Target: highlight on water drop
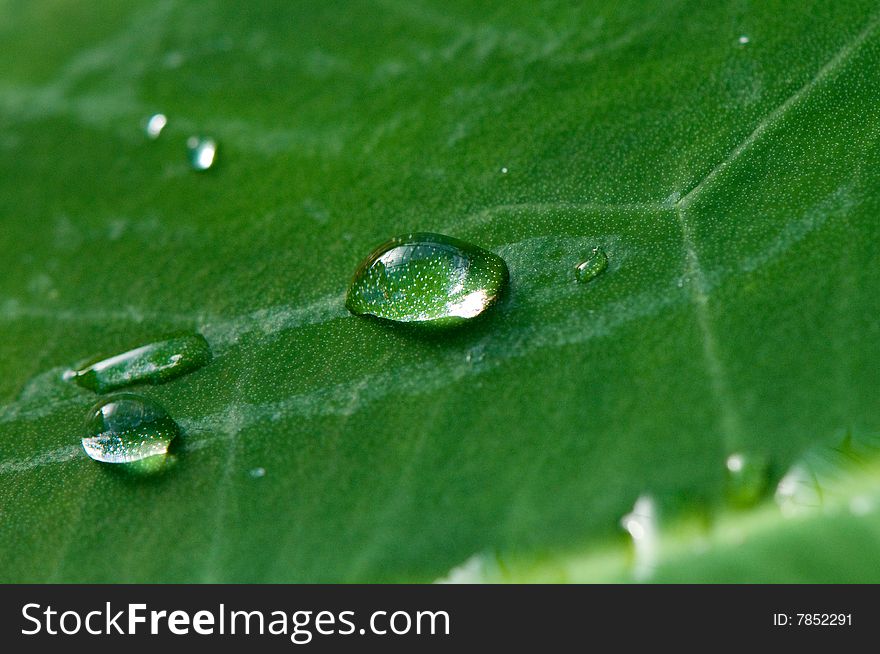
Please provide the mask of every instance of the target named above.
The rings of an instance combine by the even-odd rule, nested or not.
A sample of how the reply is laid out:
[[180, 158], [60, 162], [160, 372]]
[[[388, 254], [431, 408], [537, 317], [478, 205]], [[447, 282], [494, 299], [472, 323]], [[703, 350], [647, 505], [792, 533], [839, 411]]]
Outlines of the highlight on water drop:
[[593, 280], [608, 268], [608, 258], [605, 252], [602, 248], [598, 247], [593, 249], [592, 253], [587, 259], [580, 263], [575, 268], [575, 276], [577, 281], [581, 283], [585, 283]]
[[171, 443], [180, 433], [178, 425], [158, 403], [136, 394], [124, 393], [106, 398], [92, 408], [87, 415], [85, 434], [81, 440], [83, 448], [89, 457], [96, 461], [109, 464], [125, 464], [135, 472], [154, 472], [164, 467]]
[[91, 361], [67, 376], [77, 384], [94, 392], [103, 393], [141, 383], [156, 384], [163, 383], [193, 371], [207, 364], [213, 358], [210, 348], [204, 337], [199, 334], [181, 334], [141, 346], [116, 355]]
[[217, 144], [214, 139], [195, 136], [191, 136], [187, 141], [187, 145], [190, 164], [193, 169], [199, 171], [205, 171], [211, 168], [215, 164], [217, 149]]
[[157, 113], [150, 117], [147, 122], [145, 129], [147, 136], [152, 139], [157, 139], [167, 124], [167, 117], [161, 113]]
[[476, 317], [498, 301], [509, 279], [509, 271], [503, 259], [495, 254], [459, 239], [432, 233], [414, 233], [393, 238], [376, 248], [358, 267], [346, 297], [346, 306], [354, 315], [370, 315], [398, 322], [443, 325], [457, 324]]

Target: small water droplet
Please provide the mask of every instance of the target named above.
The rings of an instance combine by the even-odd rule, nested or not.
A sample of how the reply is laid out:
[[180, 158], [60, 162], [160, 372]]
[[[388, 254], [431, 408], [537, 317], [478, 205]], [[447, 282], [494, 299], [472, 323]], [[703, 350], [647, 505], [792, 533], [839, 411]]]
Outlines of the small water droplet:
[[90, 410], [86, 425], [86, 435], [82, 439], [82, 446], [90, 458], [100, 462], [118, 464], [130, 464], [149, 460], [150, 463], [138, 465], [138, 471], [154, 471], [163, 465], [171, 442], [180, 433], [177, 424], [158, 403], [134, 394], [120, 394], [105, 399]]
[[439, 234], [417, 233], [393, 238], [377, 248], [358, 267], [346, 296], [346, 307], [355, 315], [369, 315], [400, 322], [429, 323], [438, 325], [458, 323], [477, 316], [497, 301], [507, 282], [509, 275], [506, 263], [499, 256], [466, 242]]
[[167, 117], [161, 113], [157, 113], [150, 117], [145, 128], [149, 138], [153, 139], [157, 139], [167, 124]]
[[608, 258], [605, 252], [600, 248], [595, 248], [590, 257], [576, 266], [575, 271], [576, 281], [583, 283], [589, 282], [605, 271], [608, 265]]
[[741, 45], [745, 45], [749, 43], [750, 39], [747, 35], [741, 35], [738, 39], [738, 43]]
[[260, 467], [257, 467], [250, 470], [250, 476], [254, 478], [261, 478], [265, 476], [266, 472], [264, 468]]
[[650, 577], [656, 567], [659, 542], [659, 534], [656, 505], [651, 497], [643, 495], [638, 498], [631, 512], [622, 517], [620, 524], [629, 534], [633, 543], [635, 561], [633, 574], [636, 580], [642, 581]]
[[822, 496], [822, 490], [817, 477], [806, 465], [798, 464], [790, 469], [780, 481], [777, 487], [774, 499], [782, 512], [786, 517], [796, 516], [819, 508], [823, 505]]
[[683, 288], [684, 284], [684, 282], [683, 278], [679, 278], [676, 283], [677, 288]]
[[213, 166], [216, 158], [217, 144], [213, 139], [193, 136], [187, 140], [187, 145], [191, 167], [198, 171], [203, 171], [207, 170]]
[[739, 507], [746, 507], [754, 505], [762, 498], [769, 482], [769, 464], [765, 458], [757, 454], [749, 455], [742, 453], [733, 453], [726, 459], [726, 493], [729, 503]]
[[507, 174], [508, 172], [508, 168], [506, 167], [502, 167], [500, 172], [503, 174]]
[[207, 364], [212, 358], [210, 347], [204, 337], [198, 334], [187, 334], [173, 337], [138, 347], [120, 354], [88, 363], [65, 378], [71, 378], [80, 386], [99, 393], [103, 393], [127, 386], [140, 383], [159, 384], [186, 374]]

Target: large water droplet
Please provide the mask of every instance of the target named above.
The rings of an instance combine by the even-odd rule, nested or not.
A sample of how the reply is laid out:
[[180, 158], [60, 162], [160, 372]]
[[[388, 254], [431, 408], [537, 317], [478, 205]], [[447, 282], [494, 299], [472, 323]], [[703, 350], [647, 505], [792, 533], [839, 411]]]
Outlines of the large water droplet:
[[86, 425], [86, 435], [82, 439], [82, 445], [88, 456], [97, 461], [116, 464], [130, 464], [149, 460], [154, 470], [163, 463], [171, 442], [180, 433], [177, 424], [160, 405], [146, 398], [133, 394], [120, 394], [104, 400], [90, 410]]
[[208, 363], [213, 358], [207, 341], [200, 334], [189, 334], [176, 336], [142, 346], [114, 356], [88, 363], [70, 376], [79, 385], [96, 392], [103, 393], [134, 384], [145, 383], [156, 384], [165, 382], [192, 371]]
[[726, 494], [730, 503], [736, 506], [743, 507], [752, 506], [762, 498], [769, 482], [769, 464], [765, 458], [757, 454], [749, 455], [742, 453], [733, 453], [726, 459]]
[[217, 143], [212, 139], [193, 136], [187, 140], [187, 145], [191, 167], [198, 171], [205, 171], [212, 167], [216, 159]]
[[164, 114], [158, 113], [149, 118], [145, 130], [149, 138], [153, 139], [157, 139], [167, 124], [167, 118]]
[[347, 294], [346, 307], [356, 315], [370, 315], [401, 322], [444, 324], [458, 323], [478, 315], [498, 300], [507, 282], [509, 275], [506, 263], [499, 256], [466, 242], [439, 234], [417, 233], [391, 239], [372, 252], [359, 266]]
[[590, 257], [576, 266], [575, 271], [575, 275], [578, 282], [585, 283], [591, 281], [603, 272], [608, 267], [608, 258], [605, 252], [600, 248], [595, 248]]

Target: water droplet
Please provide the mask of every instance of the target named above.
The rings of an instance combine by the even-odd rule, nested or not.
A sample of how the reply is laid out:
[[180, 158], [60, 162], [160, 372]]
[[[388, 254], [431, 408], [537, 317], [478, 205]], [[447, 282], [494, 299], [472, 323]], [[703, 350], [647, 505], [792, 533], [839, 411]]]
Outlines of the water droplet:
[[167, 124], [167, 118], [164, 114], [158, 113], [149, 118], [145, 130], [150, 139], [157, 139]]
[[160, 384], [202, 367], [213, 358], [209, 346], [204, 337], [198, 334], [189, 334], [176, 336], [163, 340], [144, 345], [114, 356], [90, 362], [68, 376], [81, 386], [96, 392], [101, 393], [140, 383]]
[[265, 469], [261, 467], [257, 467], [250, 470], [250, 476], [254, 478], [260, 478], [264, 477], [266, 473]]
[[800, 515], [821, 508], [823, 503], [822, 490], [817, 477], [806, 465], [798, 464], [791, 468], [780, 481], [777, 487], [774, 499], [784, 515], [789, 517]]
[[187, 140], [187, 145], [191, 167], [198, 171], [205, 171], [212, 167], [215, 161], [217, 148], [216, 142], [212, 139], [193, 136]]
[[635, 560], [633, 573], [636, 580], [642, 581], [650, 577], [656, 567], [659, 542], [659, 535], [656, 506], [654, 501], [651, 497], [643, 495], [638, 498], [631, 512], [623, 516], [620, 524], [629, 533], [633, 543]]
[[763, 496], [769, 480], [769, 465], [766, 459], [758, 455], [747, 455], [743, 453], [733, 453], [726, 459], [726, 494], [730, 503], [739, 507], [746, 507], [751, 506], [758, 502]]
[[502, 167], [500, 172], [503, 174], [507, 174], [508, 172], [508, 168], [506, 167]]
[[355, 315], [371, 315], [394, 321], [439, 324], [459, 323], [480, 314], [498, 299], [509, 277], [506, 263], [499, 256], [466, 242], [439, 234], [417, 233], [391, 239], [374, 250], [358, 267], [346, 297], [346, 307]]
[[591, 281], [603, 272], [608, 267], [608, 258], [605, 252], [600, 248], [595, 248], [590, 257], [576, 266], [575, 271], [575, 275], [578, 282], [585, 283]]
[[82, 439], [82, 445], [88, 456], [97, 461], [116, 464], [128, 464], [144, 462], [137, 467], [137, 471], [155, 471], [163, 465], [171, 442], [180, 433], [177, 424], [160, 405], [146, 398], [133, 394], [120, 394], [104, 400], [89, 411], [86, 426], [86, 435]]
[[741, 45], [745, 45], [749, 43], [750, 39], [749, 37], [745, 35], [741, 35], [738, 39], [738, 43]]

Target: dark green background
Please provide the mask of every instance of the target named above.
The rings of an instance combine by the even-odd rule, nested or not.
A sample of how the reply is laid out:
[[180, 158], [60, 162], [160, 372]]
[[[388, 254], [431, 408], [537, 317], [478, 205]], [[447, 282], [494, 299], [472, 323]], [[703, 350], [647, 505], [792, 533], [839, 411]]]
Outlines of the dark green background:
[[[0, 2], [0, 580], [14, 581], [431, 581], [480, 552], [495, 562], [494, 578], [571, 580], [630, 579], [628, 546], [618, 522], [641, 494], [655, 498], [671, 550], [658, 580], [878, 580], [877, 514], [852, 515], [849, 498], [876, 495], [873, 472], [855, 474], [835, 504], [798, 519], [782, 519], [771, 502], [736, 513], [724, 508], [724, 458], [741, 451], [770, 461], [768, 490], [810, 446], [879, 432], [880, 197], [880, 33], [875, 2], [390, 2]], [[348, 315], [341, 302], [359, 259], [392, 234], [431, 230], [474, 242], [504, 256], [512, 272], [508, 297], [484, 321], [432, 338]], [[93, 394], [60, 380], [61, 372], [86, 357], [115, 353], [182, 329], [203, 332], [216, 352], [212, 364], [182, 379], [142, 391], [164, 405], [186, 431], [177, 467], [156, 480], [129, 479], [87, 459], [78, 444]], [[217, 166], [203, 175], [188, 169], [185, 142], [192, 133], [213, 136], [219, 143]], [[609, 270], [587, 286], [574, 282], [574, 267], [599, 245], [609, 254]], [[158, 141], [146, 139], [143, 124], [157, 110], [170, 120]]]

